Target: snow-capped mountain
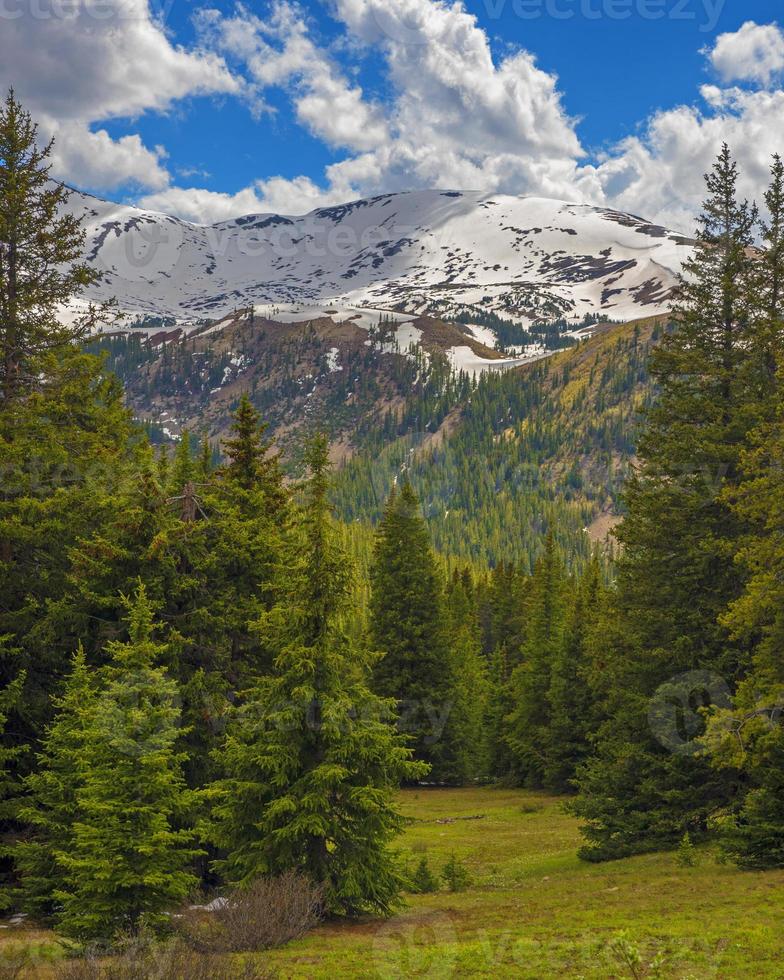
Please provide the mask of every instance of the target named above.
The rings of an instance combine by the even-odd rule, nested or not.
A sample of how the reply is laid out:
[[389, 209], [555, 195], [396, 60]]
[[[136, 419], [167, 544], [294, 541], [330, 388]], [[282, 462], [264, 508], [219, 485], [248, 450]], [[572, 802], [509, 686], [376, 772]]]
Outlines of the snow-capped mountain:
[[85, 217], [88, 234], [87, 260], [103, 273], [103, 281], [91, 291], [90, 299], [116, 297], [122, 310], [132, 316], [174, 317], [181, 326], [220, 318], [239, 308], [262, 307], [269, 311], [279, 304], [359, 309], [386, 310], [445, 316], [479, 310], [523, 322], [530, 320], [578, 319], [593, 312], [617, 320], [664, 312], [691, 242], [680, 235], [627, 213], [546, 199], [448, 191], [417, 191], [383, 196], [318, 210], [301, 217], [259, 214], [207, 226], [74, 193], [68, 206]]

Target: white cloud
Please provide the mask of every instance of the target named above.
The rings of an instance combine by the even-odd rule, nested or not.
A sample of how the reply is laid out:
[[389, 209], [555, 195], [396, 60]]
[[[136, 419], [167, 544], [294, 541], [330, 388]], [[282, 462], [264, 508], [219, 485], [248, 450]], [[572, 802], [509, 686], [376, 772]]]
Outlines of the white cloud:
[[190, 188], [170, 187], [157, 193], [145, 195], [138, 201], [139, 205], [147, 209], [176, 215], [184, 219], [198, 223], [211, 224], [244, 214], [264, 212], [263, 202], [252, 186], [235, 193], [218, 192], [200, 188]]
[[461, 3], [446, 3], [435, 0], [334, 0], [335, 13], [355, 39], [380, 47], [385, 56], [395, 97], [389, 113], [393, 138], [382, 150], [373, 169], [366, 160], [360, 166], [367, 173], [376, 175], [372, 191], [436, 185], [538, 193], [565, 193], [573, 185], [576, 166], [583, 153], [572, 122], [563, 109], [555, 76], [538, 68], [532, 55], [521, 50], [495, 62], [486, 34]]
[[289, 179], [277, 177], [264, 180], [259, 180], [235, 193], [218, 192], [200, 188], [169, 187], [158, 192], [145, 195], [138, 202], [141, 207], [170, 214], [198, 223], [210, 224], [253, 213], [267, 213], [301, 215], [317, 208], [346, 201], [352, 194], [350, 186], [338, 184], [325, 191], [306, 176]]
[[52, 157], [53, 173], [97, 190], [110, 190], [118, 186], [132, 184], [147, 188], [158, 189], [168, 186], [170, 176], [164, 164], [165, 154], [161, 147], [147, 148], [137, 134], [130, 134], [113, 140], [105, 130], [89, 131], [87, 123], [77, 120], [60, 122], [44, 116], [38, 119], [43, 132], [57, 136]]
[[[485, 33], [461, 3], [436, 0], [334, 0], [331, 10], [346, 32], [344, 47], [371, 45], [380, 50], [386, 62], [392, 98], [384, 108], [367, 100], [361, 88], [348, 80], [328, 52], [313, 42], [300, 9], [286, 0], [279, 0], [265, 21], [241, 8], [229, 19], [214, 10], [203, 12], [199, 20], [204, 36], [224, 55], [240, 61], [251, 80], [255, 105], [265, 105], [264, 92], [275, 85], [289, 92], [298, 121], [317, 137], [352, 154], [326, 169], [322, 188], [308, 178], [270, 177], [248, 189], [265, 207], [295, 213], [360, 195], [420, 187], [443, 186], [534, 193], [553, 196], [575, 196], [579, 184], [601, 189], [591, 173], [579, 174], [578, 163], [584, 152], [561, 102], [556, 77], [538, 68], [532, 55], [521, 50], [495, 62]], [[206, 208], [202, 215], [214, 214], [215, 197], [198, 196]], [[230, 207], [235, 198], [221, 198], [220, 206]]]
[[757, 82], [763, 85], [769, 85], [774, 77], [779, 76], [784, 68], [784, 34], [777, 24], [760, 25], [752, 21], [748, 21], [737, 31], [720, 35], [709, 55], [710, 61], [724, 82], [741, 81]]
[[[536, 67], [533, 55], [520, 51], [494, 63], [487, 35], [461, 3], [444, 3], [439, 0], [335, 0], [336, 14], [360, 40], [379, 45], [385, 53], [397, 95], [394, 117], [401, 139], [411, 141], [424, 136], [434, 126], [436, 136], [449, 141], [453, 148], [482, 153], [484, 149], [505, 153], [580, 157], [581, 149], [571, 120], [565, 115], [557, 88], [557, 78]], [[469, 149], [467, 145], [472, 137], [481, 137], [486, 143]]]
[[338, 203], [344, 203], [357, 193], [349, 184], [339, 179], [328, 181], [328, 189], [324, 190], [308, 177], [298, 177], [293, 180], [279, 177], [275, 177], [258, 181], [256, 187], [262, 198], [266, 210], [286, 214], [302, 214], [314, 209]]
[[135, 117], [147, 111], [167, 111], [175, 101], [194, 95], [239, 92], [240, 85], [217, 54], [204, 50], [188, 50], [173, 44], [150, 12], [148, 0], [71, 0], [67, 3], [33, 5], [30, 10], [16, 9], [20, 16], [3, 16], [0, 38], [0, 87], [14, 86], [21, 100], [40, 122], [43, 135], [58, 137], [54, 163], [57, 174], [71, 181], [97, 188], [112, 188], [131, 181], [146, 187], [163, 187], [168, 179], [159, 151], [145, 147], [137, 134], [114, 139], [104, 130], [91, 131], [93, 125], [113, 119]]
[[[766, 180], [770, 154], [782, 148], [774, 121], [783, 117], [784, 92], [772, 82], [784, 67], [784, 36], [776, 25], [745, 24], [736, 33], [721, 35], [706, 54], [720, 84], [704, 85], [698, 102], [654, 114], [641, 130], [589, 163], [563, 104], [556, 76], [541, 69], [529, 52], [517, 50], [494, 58], [486, 32], [458, 0], [330, 0], [330, 10], [342, 33], [336, 41], [321, 43], [301, 8], [289, 0], [277, 0], [265, 19], [241, 6], [229, 18], [212, 9], [199, 13], [200, 44], [188, 51], [174, 44], [150, 14], [147, 0], [107, 0], [117, 6], [114, 21], [91, 20], [85, 0], [76, 0], [74, 17], [54, 23], [5, 21], [0, 42], [0, 81], [12, 80], [47, 132], [58, 132], [56, 169], [74, 182], [105, 188], [134, 181], [149, 191], [139, 203], [197, 221], [212, 222], [251, 212], [304, 213], [314, 208], [370, 194], [421, 187], [445, 187], [543, 195], [619, 207], [689, 231], [704, 191], [702, 174], [709, 169], [724, 139], [731, 144], [744, 173], [743, 193], [754, 195]], [[149, 111], [166, 111], [182, 97], [225, 92], [242, 95], [254, 111], [269, 111], [268, 97], [273, 87], [287, 93], [295, 119], [316, 138], [344, 153], [318, 177], [265, 175], [235, 193], [171, 186], [163, 150], [146, 147], [137, 134], [113, 140], [99, 122]], [[387, 96], [383, 104], [366, 95], [352, 70], [368, 52], [383, 59]]]
[[742, 177], [739, 189], [741, 194], [753, 199], [767, 183], [771, 156], [784, 150], [784, 134], [770, 123], [784, 114], [784, 91], [752, 91], [705, 86], [701, 92], [706, 103], [704, 108], [682, 106], [655, 115], [649, 122], [643, 135], [624, 140], [595, 170], [604, 198], [614, 206], [631, 211], [687, 231], [693, 230], [694, 218], [705, 192], [703, 174], [710, 169], [723, 142], [728, 143], [739, 164]]
[[204, 33], [219, 50], [242, 61], [250, 77], [257, 104], [264, 105], [263, 90], [274, 85], [289, 88], [298, 121], [315, 136], [335, 147], [361, 151], [381, 145], [387, 138], [387, 129], [380, 108], [365, 101], [361, 88], [350, 83], [326, 52], [317, 47], [308, 36], [307, 26], [299, 10], [291, 4], [281, 2], [274, 6], [270, 17], [263, 20], [240, 6], [233, 18], [223, 18], [214, 10], [204, 11], [197, 20]]

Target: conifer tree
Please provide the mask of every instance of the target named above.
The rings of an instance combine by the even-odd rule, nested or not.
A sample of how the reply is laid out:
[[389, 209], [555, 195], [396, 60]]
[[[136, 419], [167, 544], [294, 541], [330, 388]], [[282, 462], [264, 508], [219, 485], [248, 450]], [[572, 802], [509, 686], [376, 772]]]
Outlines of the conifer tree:
[[481, 650], [481, 635], [475, 597], [469, 572], [467, 568], [462, 575], [456, 574], [450, 584], [447, 597], [447, 610], [449, 625], [450, 670], [454, 680], [454, 706], [447, 723], [444, 736], [452, 745], [453, 771], [447, 775], [450, 782], [462, 783], [488, 776], [488, 763], [486, 752], [485, 727], [488, 691], [487, 667]]
[[235, 690], [271, 664], [271, 657], [249, 632], [248, 626], [275, 602], [273, 583], [282, 554], [284, 535], [293, 515], [291, 495], [284, 482], [278, 455], [265, 435], [267, 428], [247, 397], [243, 396], [233, 418], [232, 437], [222, 443], [226, 462], [215, 471], [205, 490], [204, 499], [214, 528], [209, 547], [210, 561], [220, 578], [210, 589], [212, 610], [228, 645], [228, 660], [225, 671]]
[[722, 823], [722, 843], [727, 854], [743, 868], [784, 867], [784, 725], [784, 662], [781, 655], [784, 634], [784, 552], [780, 533], [784, 522], [784, 403], [781, 398], [784, 375], [784, 236], [784, 163], [776, 156], [772, 169], [771, 187], [766, 196], [769, 222], [763, 231], [766, 247], [759, 279], [762, 302], [759, 323], [765, 345], [778, 367], [769, 417], [751, 434], [749, 447], [740, 458], [744, 480], [739, 487], [727, 487], [726, 501], [748, 529], [738, 556], [738, 564], [749, 576], [743, 593], [731, 605], [721, 620], [736, 642], [750, 645], [753, 649], [752, 670], [737, 683], [732, 706], [714, 710], [705, 740], [713, 763], [719, 770], [739, 768], [748, 782], [749, 792]]
[[454, 746], [445, 734], [454, 705], [455, 685], [448, 642], [443, 583], [434, 556], [427, 527], [420, 513], [418, 499], [407, 480], [399, 490], [393, 491], [378, 529], [374, 562], [371, 572], [371, 633], [374, 646], [384, 655], [374, 669], [374, 684], [378, 694], [398, 701], [402, 729], [412, 736], [416, 757], [432, 765], [432, 778], [438, 781], [451, 778], [454, 771]]
[[[128, 412], [123, 406], [121, 385], [103, 375], [101, 360], [81, 352], [75, 345], [109, 310], [91, 307], [67, 326], [62, 322], [61, 309], [97, 277], [82, 260], [84, 235], [79, 218], [66, 212], [67, 189], [49, 178], [51, 144], [39, 146], [36, 126], [11, 91], [0, 108], [0, 461], [0, 596], [0, 636], [4, 637], [7, 654], [0, 663], [0, 684], [9, 683], [24, 670], [26, 682], [4, 740], [10, 746], [35, 741], [49, 718], [49, 699], [65, 673], [73, 644], [48, 635], [43, 611], [65, 591], [68, 571], [68, 549], [92, 527], [109, 486], [124, 467], [130, 430]], [[34, 753], [16, 754], [12, 766], [25, 770]]]
[[26, 909], [38, 918], [50, 919], [56, 908], [55, 894], [64, 889], [66, 883], [65, 870], [56, 855], [69, 852], [75, 822], [78, 816], [77, 793], [83, 786], [83, 767], [86, 756], [90, 714], [94, 706], [96, 684], [81, 645], [73, 657], [72, 669], [62, 694], [54, 699], [55, 720], [48, 728], [38, 758], [38, 767], [25, 778], [26, 794], [18, 816], [28, 829], [15, 849], [15, 859], [22, 878], [23, 898]]
[[491, 572], [488, 594], [488, 605], [487, 624], [484, 642], [484, 649], [488, 654], [502, 646], [508, 646], [515, 631], [520, 607], [524, 605], [519, 594], [520, 577], [513, 565], [501, 561]]
[[53, 142], [39, 146], [37, 126], [10, 90], [0, 110], [0, 406], [4, 409], [13, 401], [42, 385], [41, 371], [45, 355], [62, 349], [73, 341], [82, 337], [105, 311], [92, 308], [71, 326], [65, 326], [58, 314], [58, 309], [98, 278], [98, 274], [81, 260], [85, 238], [80, 219], [64, 210], [70, 193], [65, 186], [51, 181], [49, 160]]
[[[763, 251], [758, 263], [757, 275], [759, 306], [755, 331], [757, 348], [761, 350], [765, 381], [769, 392], [773, 394], [779, 391], [777, 374], [784, 352], [784, 228], [784, 162], [778, 154], [773, 157], [770, 186], [764, 195], [768, 218], [761, 225]], [[770, 422], [772, 417], [769, 413], [763, 421]]]
[[[20, 746], [7, 746], [0, 743], [0, 818], [6, 820], [15, 813], [19, 787], [12, 764], [22, 750]], [[3, 844], [0, 848], [0, 911], [6, 910], [13, 901], [13, 884], [10, 878], [10, 849]], [[0, 734], [4, 731], [10, 709], [14, 708], [19, 701], [24, 682], [23, 673], [0, 692]]]
[[515, 785], [518, 781], [516, 758], [506, 738], [507, 719], [511, 713], [514, 705], [511, 687], [511, 675], [509, 653], [505, 646], [501, 646], [490, 655], [488, 669], [489, 687], [486, 711], [485, 753], [488, 761], [488, 773], [490, 777], [502, 784]]
[[260, 421], [260, 415], [253, 406], [247, 394], [243, 394], [234, 416], [232, 427], [233, 437], [224, 441], [223, 447], [228, 460], [223, 470], [226, 479], [238, 488], [246, 492], [261, 492], [265, 495], [267, 512], [272, 515], [284, 510], [288, 499], [283, 486], [278, 453], [272, 452], [272, 441], [264, 437], [268, 426]]
[[329, 517], [327, 441], [318, 437], [307, 452], [311, 474], [306, 490], [303, 534], [292, 539], [277, 604], [257, 622], [260, 640], [275, 653], [272, 671], [249, 690], [229, 732], [220, 760], [227, 777], [214, 788], [215, 841], [226, 853], [218, 868], [228, 881], [246, 885], [258, 876], [299, 869], [324, 886], [326, 907], [333, 914], [386, 913], [394, 906], [405, 878], [388, 846], [404, 824], [391, 798], [400, 781], [423, 776], [427, 767], [411, 761], [411, 752], [393, 729], [394, 705], [373, 695], [365, 683], [372, 659], [366, 648], [352, 645], [342, 622], [349, 615], [350, 569]]
[[[554, 649], [550, 669], [547, 703], [549, 712], [543, 778], [545, 788], [559, 792], [572, 791], [577, 769], [589, 754], [589, 739], [596, 723], [594, 696], [590, 678], [591, 672], [590, 653], [592, 645], [597, 639], [594, 634], [604, 600], [599, 557], [596, 555], [577, 584], [576, 593], [566, 614], [563, 641]], [[599, 637], [597, 642], [602, 643], [605, 637]]]
[[207, 435], [205, 433], [200, 444], [200, 448], [197, 466], [197, 477], [200, 482], [204, 482], [210, 479], [215, 468], [215, 451]]
[[491, 630], [489, 641], [492, 645], [489, 660], [489, 690], [485, 740], [490, 776], [504, 784], [515, 784], [519, 778], [516, 756], [507, 740], [507, 720], [515, 705], [512, 676], [519, 663], [527, 621], [528, 600], [531, 587], [531, 578], [518, 573], [514, 567], [507, 565], [496, 568], [492, 573], [490, 586]]
[[177, 685], [160, 664], [166, 657], [165, 648], [153, 640], [154, 614], [142, 584], [129, 605], [129, 641], [112, 643], [108, 651], [111, 660], [102, 673], [100, 693], [91, 709], [81, 750], [76, 753], [75, 817], [66, 846], [55, 850], [56, 863], [63, 868], [63, 884], [55, 892], [58, 926], [64, 933], [84, 939], [110, 940], [119, 932], [160, 925], [167, 909], [181, 901], [192, 891], [197, 881], [190, 868], [198, 854], [193, 831], [186, 826], [195, 802], [185, 783], [178, 744], [181, 734]]
[[505, 737], [514, 755], [519, 780], [529, 786], [541, 786], [544, 780], [551, 713], [549, 699], [553, 666], [563, 647], [566, 627], [566, 581], [562, 562], [557, 552], [553, 535], [548, 533], [544, 551], [536, 566], [526, 610], [527, 625], [519, 663], [512, 675], [510, 683], [513, 708], [505, 723]]
[[652, 356], [651, 371], [661, 390], [658, 401], [648, 416], [640, 444], [641, 465], [625, 488], [626, 516], [617, 534], [624, 547], [618, 566], [618, 591], [613, 603], [618, 625], [609, 655], [606, 718], [596, 741], [598, 750], [582, 770], [576, 811], [585, 818], [586, 857], [603, 858], [674, 845], [688, 832], [695, 841], [706, 833], [711, 816], [725, 805], [734, 793], [734, 773], [713, 771], [696, 751], [669, 752], [649, 723], [649, 705], [658, 688], [696, 670], [718, 674], [729, 684], [749, 666], [748, 645], [731, 642], [720, 622], [721, 615], [741, 591], [743, 577], [733, 562], [744, 526], [725, 500], [727, 489], [740, 483], [740, 457], [750, 424], [759, 416], [758, 364], [754, 355], [756, 279], [752, 245], [756, 211], [736, 196], [737, 169], [725, 145], [707, 181], [708, 195], [700, 221], [694, 258], [686, 264], [675, 316], [678, 329], [668, 334]]
[[188, 431], [184, 430], [175, 451], [174, 456], [172, 470], [168, 487], [172, 493], [181, 495], [187, 484], [193, 484], [196, 476], [198, 463], [194, 458], [191, 443], [191, 438]]

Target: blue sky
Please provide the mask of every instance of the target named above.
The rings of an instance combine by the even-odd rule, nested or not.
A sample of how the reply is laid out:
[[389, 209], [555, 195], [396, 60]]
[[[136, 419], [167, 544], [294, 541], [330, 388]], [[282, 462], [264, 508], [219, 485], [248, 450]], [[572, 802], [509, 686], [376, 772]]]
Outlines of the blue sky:
[[700, 177], [725, 137], [737, 149], [751, 191], [756, 192], [772, 151], [784, 148], [782, 73], [784, 69], [784, 37], [776, 21], [779, 4], [768, 0], [469, 0], [328, 0], [221, 3], [175, 0], [76, 0], [73, 14], [64, 16], [55, 0], [14, 0], [2, 10], [14, 12], [0, 30], [0, 83], [13, 85], [40, 120], [43, 132], [57, 136], [57, 174], [86, 190], [208, 222], [253, 210], [303, 211], [348, 197], [433, 185], [563, 197], [622, 207], [685, 226], [697, 205]]
[[[701, 2], [689, 3], [680, 17], [649, 20], [636, 15], [623, 20], [604, 16], [594, 20], [578, 15], [582, 5], [564, 2], [559, 9], [576, 12], [572, 18], [558, 19], [545, 15], [522, 19], [511, 0], [468, 0], [465, 5], [488, 35], [494, 52], [499, 55], [516, 46], [534, 53], [541, 68], [558, 75], [566, 111], [580, 120], [576, 128], [587, 149], [596, 152], [635, 132], [654, 111], [696, 101], [699, 87], [713, 76], [701, 51], [719, 34], [736, 31], [749, 19], [762, 23], [774, 22], [782, 4], [773, 0], [735, 0], [707, 9]], [[279, 91], [270, 98], [277, 111], [254, 122], [243, 104], [215, 105], [206, 100], [195, 100], [182, 117], [154, 115], [138, 121], [134, 128], [120, 120], [113, 131], [119, 134], [135, 128], [150, 142], [166, 144], [178, 166], [206, 169], [211, 175], [210, 186], [237, 191], [256, 177], [277, 174], [294, 177], [303, 172], [317, 180], [327, 164], [339, 157], [293, 121], [286, 95]], [[314, 31], [326, 40], [338, 37], [325, 4], [313, 2], [302, 6], [314, 25]], [[362, 67], [363, 88], [385, 95], [384, 61], [371, 55]], [[178, 37], [193, 37], [191, 18], [194, 5], [174, 2], [167, 22]], [[221, 5], [228, 13], [234, 5]]]

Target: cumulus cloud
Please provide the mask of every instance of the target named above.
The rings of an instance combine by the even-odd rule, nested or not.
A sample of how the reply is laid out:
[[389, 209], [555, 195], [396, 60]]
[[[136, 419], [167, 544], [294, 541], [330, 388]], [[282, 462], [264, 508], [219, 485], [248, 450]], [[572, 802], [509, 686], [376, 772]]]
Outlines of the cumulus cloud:
[[[320, 184], [308, 177], [263, 179], [235, 195], [166, 190], [146, 200], [194, 219], [217, 220], [248, 210], [294, 213], [364, 195], [416, 187], [448, 187], [551, 196], [632, 211], [690, 233], [704, 190], [703, 178], [725, 139], [731, 146], [744, 173], [740, 191], [752, 197], [766, 181], [771, 154], [783, 148], [771, 119], [783, 118], [784, 92], [771, 84], [784, 59], [782, 33], [776, 25], [745, 24], [735, 33], [721, 35], [706, 55], [722, 84], [703, 85], [697, 102], [656, 113], [635, 134], [588, 162], [570, 119], [563, 109], [556, 77], [540, 69], [531, 54], [520, 50], [494, 60], [486, 34], [461, 4], [444, 0], [332, 0], [332, 10], [354, 51], [361, 46], [383, 53], [392, 95], [384, 108], [368, 101], [310, 36], [305, 18], [291, 4], [280, 1], [267, 24], [242, 10], [226, 21], [214, 13], [210, 29], [220, 51], [244, 62], [259, 98], [270, 85], [283, 86], [290, 94], [299, 120], [315, 134], [351, 152], [326, 169]], [[350, 137], [356, 119], [369, 134], [366, 141]], [[332, 85], [344, 98], [326, 95]], [[731, 82], [763, 83], [739, 88]]]
[[[532, 55], [521, 50], [495, 62], [485, 33], [460, 2], [445, 3], [440, 0], [336, 0], [331, 9], [350, 46], [372, 46], [384, 56], [392, 95], [384, 108], [366, 98], [361, 88], [347, 79], [328, 52], [313, 42], [300, 9], [286, 0], [279, 0], [265, 21], [241, 7], [231, 19], [209, 10], [199, 17], [204, 36], [226, 56], [240, 61], [251, 79], [256, 100], [264, 105], [264, 91], [275, 85], [288, 91], [298, 121], [320, 140], [354, 153], [326, 169], [321, 187], [309, 179], [276, 177], [260, 182], [252, 189], [264, 206], [280, 205], [283, 211], [302, 213], [310, 208], [366, 194], [421, 187], [444, 186], [568, 196], [575, 193], [578, 160], [584, 155], [572, 123], [563, 109], [556, 77], [538, 68]], [[584, 173], [582, 181], [590, 183], [592, 176]]]
[[151, 13], [148, 0], [71, 0], [66, 4], [36, 4], [26, 11], [21, 5], [3, 18], [0, 39], [0, 86], [14, 86], [20, 98], [38, 120], [44, 135], [58, 137], [54, 167], [59, 176], [95, 188], [111, 188], [130, 182], [153, 188], [163, 187], [168, 180], [160, 149], [145, 147], [137, 134], [113, 139], [105, 129], [94, 130], [96, 124], [119, 118], [136, 117], [147, 111], [166, 111], [174, 102], [189, 96], [238, 92], [241, 86], [217, 53], [204, 50], [187, 50], [172, 43]]
[[[784, 35], [778, 25], [749, 22], [733, 33], [721, 35], [705, 54], [717, 83], [703, 85], [696, 102], [653, 114], [637, 133], [589, 161], [561, 99], [557, 77], [539, 67], [533, 54], [519, 49], [494, 57], [487, 34], [459, 0], [328, 0], [338, 37], [325, 44], [295, 0], [275, 0], [265, 16], [239, 5], [230, 16], [209, 8], [198, 13], [199, 43], [188, 50], [174, 43], [151, 14], [148, 0], [103, 0], [99, 9], [92, 0], [73, 0], [68, 16], [41, 21], [27, 17], [5, 20], [0, 38], [0, 83], [13, 82], [48, 134], [58, 135], [55, 163], [59, 175], [95, 189], [138, 183], [146, 192], [139, 203], [196, 221], [213, 222], [252, 212], [304, 213], [314, 208], [372, 194], [427, 186], [548, 196], [623, 208], [689, 231], [703, 192], [702, 176], [726, 139], [744, 169], [743, 191], [752, 196], [766, 179], [770, 155], [781, 148], [771, 121], [783, 117], [784, 93], [775, 81], [784, 67]], [[137, 134], [113, 138], [102, 123], [151, 111], [164, 112], [185, 97], [218, 93], [241, 96], [255, 114], [270, 111], [270, 90], [284, 91], [299, 125], [336, 151], [337, 159], [319, 176], [264, 175], [236, 192], [172, 186], [164, 148], [146, 146]], [[368, 53], [384, 65], [385, 97], [382, 103], [366, 94], [354, 73]], [[94, 9], [114, 14], [96, 19]]]
[[710, 61], [724, 82], [749, 81], [767, 85], [784, 70], [784, 33], [777, 24], [760, 25], [752, 21], [748, 21], [737, 31], [720, 35], [709, 55]]
[[240, 6], [232, 18], [224, 18], [215, 10], [203, 11], [197, 19], [203, 33], [219, 50], [243, 62], [260, 106], [264, 106], [263, 93], [265, 88], [279, 86], [289, 89], [298, 121], [314, 135], [332, 146], [360, 152], [381, 145], [389, 136], [380, 108], [366, 101], [360, 87], [351, 83], [340, 70], [327, 52], [321, 49], [309, 38], [306, 23], [298, 8], [282, 1], [274, 6], [270, 17], [262, 19]]
[[146, 195], [139, 199], [139, 205], [149, 210], [176, 215], [185, 220], [206, 224], [216, 223], [240, 215], [266, 211], [254, 187], [245, 188], [236, 193], [219, 192], [201, 188], [170, 187], [162, 191]]
[[[556, 77], [537, 68], [532, 54], [518, 51], [495, 64], [486, 33], [460, 3], [447, 4], [433, 0], [335, 0], [335, 14], [352, 33], [367, 43], [378, 44], [385, 53], [397, 96], [394, 117], [400, 139], [411, 142], [434, 129], [435, 136], [467, 154], [490, 152], [577, 157], [582, 152], [572, 123], [562, 108]], [[484, 139], [479, 146], [467, 147], [466, 126], [471, 136]]]
[[44, 115], [38, 118], [39, 125], [45, 133], [56, 137], [52, 160], [54, 174], [97, 190], [111, 190], [119, 185], [132, 184], [147, 188], [163, 188], [169, 184], [169, 176], [165, 163], [165, 152], [162, 147], [147, 148], [136, 133], [113, 139], [105, 130], [91, 131], [87, 123], [79, 120], [60, 121]]
[[781, 133], [770, 121], [781, 117], [784, 110], [784, 91], [753, 91], [706, 86], [702, 89], [703, 105], [683, 106], [656, 114], [648, 123], [642, 135], [629, 138], [617, 146], [593, 171], [601, 186], [601, 196], [615, 207], [641, 214], [687, 232], [693, 230], [694, 216], [704, 195], [703, 174], [710, 169], [723, 142], [728, 143], [739, 164], [741, 172], [740, 193], [752, 199], [767, 182], [772, 154], [783, 150]]
[[289, 179], [277, 177], [264, 180], [259, 180], [235, 193], [219, 192], [201, 188], [169, 187], [161, 191], [143, 196], [138, 202], [142, 207], [178, 216], [196, 223], [210, 224], [234, 218], [240, 215], [269, 213], [299, 215], [330, 204], [343, 203], [351, 196], [351, 189], [340, 185], [324, 190], [308, 177]]
[[335, 14], [355, 38], [382, 49], [395, 95], [389, 118], [394, 139], [382, 150], [374, 168], [362, 160], [361, 167], [377, 177], [372, 189], [442, 186], [557, 194], [567, 193], [572, 188], [577, 162], [584, 154], [574, 128], [561, 103], [556, 77], [538, 68], [532, 55], [522, 50], [495, 61], [486, 34], [461, 3], [445, 3], [432, 0], [335, 0]]

